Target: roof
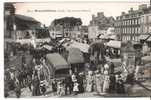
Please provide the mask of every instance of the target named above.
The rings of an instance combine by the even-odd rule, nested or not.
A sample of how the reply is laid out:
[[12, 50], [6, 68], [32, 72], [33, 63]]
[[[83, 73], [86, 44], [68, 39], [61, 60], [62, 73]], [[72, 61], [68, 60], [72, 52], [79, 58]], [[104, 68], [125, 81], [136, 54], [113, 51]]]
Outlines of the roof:
[[22, 15], [16, 14], [15, 13], [15, 18], [23, 20], [28, 21], [39, 23], [38, 21], [31, 17]]
[[53, 47], [49, 45], [43, 45], [43, 49], [44, 48], [48, 50], [52, 50]]
[[151, 41], [151, 34], [150, 36], [147, 40], [147, 41]]
[[69, 53], [68, 57], [68, 61], [70, 64], [83, 63], [84, 63], [84, 60], [82, 52], [81, 53], [80, 49], [76, 48], [68, 48]]
[[64, 38], [60, 40], [59, 43], [63, 43], [63, 42], [71, 40], [68, 38]]
[[116, 40], [117, 38], [117, 36], [116, 35], [113, 35], [109, 36], [109, 40], [110, 39]]
[[148, 38], [150, 36], [148, 35], [140, 35], [139, 38], [140, 40], [144, 40]]
[[108, 39], [110, 37], [106, 35], [102, 35], [98, 37], [101, 39]]
[[49, 64], [50, 62], [52, 66], [53, 64], [53, 66], [56, 70], [60, 69], [69, 68], [69, 66], [65, 59], [59, 54], [57, 53], [50, 53], [52, 54], [48, 54], [47, 53], [46, 58], [49, 62]]
[[105, 45], [110, 47], [117, 48], [121, 48], [121, 41], [114, 41], [112, 40], [107, 43]]
[[[123, 45], [122, 48], [121, 48], [123, 52], [131, 52], [132, 53], [132, 52], [135, 52], [135, 50], [131, 41], [127, 41], [126, 43], [122, 42], [122, 44]], [[123, 44], [124, 44], [124, 45]]]
[[67, 48], [74, 48], [72, 47], [80, 49], [80, 51], [85, 52], [83, 53], [88, 53], [89, 45], [87, 44], [76, 42], [75, 41]]

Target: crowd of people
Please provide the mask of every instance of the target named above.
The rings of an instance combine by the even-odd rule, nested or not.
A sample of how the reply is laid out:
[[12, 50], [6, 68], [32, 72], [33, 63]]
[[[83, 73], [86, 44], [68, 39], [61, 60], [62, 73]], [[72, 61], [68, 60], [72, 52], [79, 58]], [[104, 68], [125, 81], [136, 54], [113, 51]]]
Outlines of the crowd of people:
[[[71, 95], [72, 94], [76, 95], [80, 93], [89, 92], [95, 92], [98, 94], [107, 94], [114, 93], [123, 94], [127, 93], [125, 91], [123, 77], [121, 73], [122, 72], [115, 73], [114, 70], [113, 64], [109, 65], [111, 64], [105, 63], [107, 64], [102, 64], [101, 69], [91, 70], [91, 67], [88, 71], [86, 70], [82, 71], [84, 72], [72, 72], [71, 70], [69, 76], [65, 77], [66, 78], [61, 80], [55, 79], [49, 80], [49, 85], [51, 85], [53, 94], [57, 96]], [[15, 73], [17, 74], [12, 74], [15, 72], [11, 72], [11, 70], [8, 71], [9, 73], [10, 78], [9, 79], [11, 83], [7, 83], [9, 84], [13, 84], [14, 88], [11, 90], [14, 90], [16, 94], [17, 99], [18, 98], [20, 97], [22, 92], [21, 91], [22, 88], [29, 88], [29, 89], [31, 92], [32, 96], [38, 96], [43, 95], [45, 96], [47, 91], [46, 82], [46, 77], [47, 77], [43, 71], [44, 70], [41, 70], [44, 66], [45, 59], [43, 57], [39, 52], [36, 52], [35, 54], [35, 58], [32, 59], [33, 62], [29, 65], [25, 63], [25, 59], [23, 56], [22, 61], [22, 67], [19, 71], [18, 69]], [[6, 94], [6, 98], [8, 95], [9, 94]], [[34, 54], [32, 54], [33, 55], [34, 57]], [[39, 57], [38, 55], [39, 53]]]
[[[80, 93], [87, 92], [96, 92], [99, 94], [103, 94], [114, 93], [123, 94], [125, 93], [123, 80], [122, 79], [121, 73], [114, 74], [114, 68], [111, 68], [109, 64], [105, 64], [102, 68], [97, 70], [93, 71], [91, 69], [87, 72], [88, 71], [79, 72], [81, 73], [75, 72], [77, 73], [71, 73], [71, 70], [69, 76], [65, 77], [65, 79], [61, 80], [54, 79], [48, 83], [51, 83], [52, 90], [54, 95], [60, 96], [73, 94], [76, 95]], [[17, 99], [18, 98], [20, 98], [22, 92], [21, 91], [22, 88], [29, 88], [30, 92], [31, 90], [31, 95], [34, 96], [46, 95], [47, 88], [46, 88], [44, 72], [40, 70], [43, 66], [44, 58], [38, 59], [33, 59], [32, 65], [31, 66], [33, 67], [30, 67], [26, 64], [24, 60], [26, 58], [22, 57], [23, 65], [21, 69], [16, 71], [15, 74], [13, 71], [9, 70], [9, 74], [11, 82], [12, 83], [8, 83], [13, 85], [10, 85], [14, 87], [15, 88], [11, 90], [14, 90], [16, 94]], [[8, 95], [9, 94], [5, 95], [8, 96]]]
[[30, 63], [30, 65], [26, 63], [24, 54], [22, 57], [22, 64], [21, 68], [12, 69], [8, 69], [5, 73], [5, 84], [6, 84], [8, 85], [4, 88], [8, 88], [7, 89], [5, 92], [5, 97], [9, 96], [8, 92], [9, 90], [13, 90], [16, 94], [16, 97], [19, 98], [20, 98], [22, 91], [21, 93], [21, 89], [25, 88], [29, 88], [29, 89], [32, 94], [32, 96], [36, 96], [45, 95], [46, 89], [45, 82], [44, 73], [42, 69], [43, 69], [43, 60], [44, 60], [43, 58], [39, 59], [35, 59], [35, 58], [32, 59], [32, 63]]
[[126, 93], [124, 85], [124, 83], [121, 72], [116, 73], [109, 73], [112, 71], [109, 71], [110, 67], [108, 64], [105, 64], [103, 68], [102, 69], [104, 70], [100, 70], [92, 71], [90, 70], [87, 72], [73, 73], [66, 77], [65, 80], [58, 80], [54, 79], [52, 82], [52, 88], [54, 95], [62, 96], [65, 95], [72, 95], [70, 94], [76, 95], [80, 93], [89, 92], [95, 92], [100, 95], [110, 94], [111, 93], [124, 94]]

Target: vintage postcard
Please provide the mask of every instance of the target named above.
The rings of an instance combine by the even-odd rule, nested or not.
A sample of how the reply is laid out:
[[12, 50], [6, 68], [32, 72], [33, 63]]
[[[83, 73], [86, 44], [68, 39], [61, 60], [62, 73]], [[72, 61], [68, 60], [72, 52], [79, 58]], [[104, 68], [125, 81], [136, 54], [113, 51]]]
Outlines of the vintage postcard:
[[120, 1], [113, 2], [113, 1], [87, 1], [60, 2], [55, 1], [51, 2], [4, 2], [4, 44], [4, 98], [32, 98], [36, 97], [45, 98], [47, 97], [64, 98], [68, 97], [73, 98], [84, 98], [95, 97], [99, 98], [106, 97], [151, 97], [151, 2], [147, 1], [132, 2]]

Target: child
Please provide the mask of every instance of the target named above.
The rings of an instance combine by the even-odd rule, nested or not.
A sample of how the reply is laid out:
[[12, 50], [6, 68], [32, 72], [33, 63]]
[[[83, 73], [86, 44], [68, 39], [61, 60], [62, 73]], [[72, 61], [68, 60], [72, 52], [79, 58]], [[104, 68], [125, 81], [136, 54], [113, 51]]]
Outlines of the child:
[[41, 87], [41, 91], [44, 96], [46, 96], [46, 87], [44, 83]]
[[41, 80], [40, 85], [41, 94], [45, 96], [46, 94], [46, 85], [45, 85], [43, 80], [42, 82]]
[[78, 89], [79, 84], [76, 82], [78, 81], [74, 82], [74, 84], [73, 91], [76, 96], [79, 91], [79, 87]]
[[60, 80], [57, 85], [57, 94], [58, 96], [62, 96], [63, 94], [63, 84]]
[[52, 81], [52, 90], [54, 94], [55, 95], [56, 95], [57, 89], [57, 83], [55, 79]]

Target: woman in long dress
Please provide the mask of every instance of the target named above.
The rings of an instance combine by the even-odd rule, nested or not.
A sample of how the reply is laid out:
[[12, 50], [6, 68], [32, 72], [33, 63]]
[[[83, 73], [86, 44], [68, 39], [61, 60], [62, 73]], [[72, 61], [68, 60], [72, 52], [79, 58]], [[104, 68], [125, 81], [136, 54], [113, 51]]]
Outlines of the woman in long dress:
[[94, 82], [93, 78], [94, 80], [93, 76], [93, 72], [91, 71], [89, 71], [87, 79], [87, 87], [86, 88], [87, 92], [92, 92], [93, 88], [93, 80]]
[[102, 92], [103, 88], [102, 90], [103, 82], [103, 77], [99, 71], [97, 70], [95, 77], [96, 85], [96, 90], [98, 94], [102, 93]]
[[109, 89], [109, 87], [110, 79], [108, 78], [110, 78], [108, 74], [108, 71], [106, 69], [104, 72], [104, 78], [103, 89], [103, 93], [107, 93]]

